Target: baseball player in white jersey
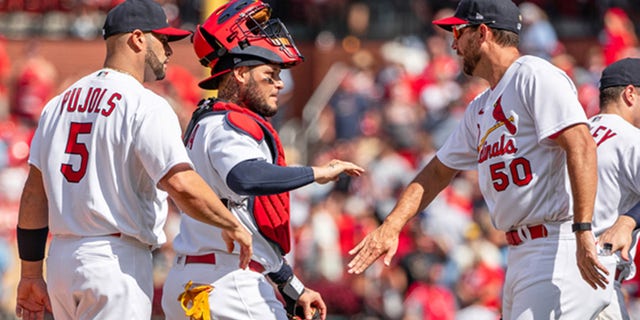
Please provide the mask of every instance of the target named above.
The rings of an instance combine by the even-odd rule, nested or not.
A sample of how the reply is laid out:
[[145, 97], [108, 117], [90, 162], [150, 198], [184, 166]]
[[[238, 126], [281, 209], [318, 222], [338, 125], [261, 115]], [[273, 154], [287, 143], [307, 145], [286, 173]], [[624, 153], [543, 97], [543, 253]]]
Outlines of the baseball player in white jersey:
[[[291, 249], [289, 191], [313, 182], [325, 183], [335, 180], [343, 173], [359, 176], [364, 170], [352, 163], [335, 160], [321, 167], [287, 166], [282, 145], [276, 132], [266, 118], [276, 114], [278, 92], [285, 86], [279, 75], [282, 68], [288, 68], [301, 62], [302, 58], [286, 28], [279, 20], [270, 18], [270, 7], [261, 1], [241, 0], [230, 2], [217, 9], [203, 24], [196, 27], [193, 39], [195, 51], [204, 66], [210, 67], [212, 76], [200, 83], [203, 89], [218, 89], [218, 99], [204, 99], [194, 113], [184, 137], [187, 149], [196, 169], [222, 198], [226, 200], [231, 211], [253, 235], [253, 255], [249, 270], [239, 270], [233, 267], [238, 253], [227, 254], [225, 245], [217, 235], [220, 230], [182, 215], [180, 230], [173, 243], [177, 255], [175, 263], [167, 276], [163, 289], [162, 307], [168, 319], [185, 319], [191, 316], [197, 319], [252, 319], [269, 320], [293, 318], [296, 314], [306, 319], [326, 319], [326, 307], [319, 293], [303, 286], [283, 257]], [[267, 277], [277, 286], [286, 303], [284, 308]]]
[[589, 133], [586, 116], [577, 99], [576, 89], [567, 75], [543, 59], [531, 56], [521, 56], [517, 48], [522, 20], [517, 6], [509, 0], [461, 0], [453, 16], [434, 21], [436, 25], [453, 32], [454, 38], [452, 48], [463, 58], [463, 69], [466, 74], [481, 77], [489, 82], [490, 87], [471, 102], [462, 121], [433, 159], [404, 191], [395, 207], [379, 228], [364, 238], [350, 253], [356, 255], [348, 265], [350, 273], [361, 273], [382, 254], [386, 253], [384, 261], [388, 265], [397, 249], [399, 232], [409, 219], [426, 207], [460, 170], [478, 170], [480, 187], [496, 228], [504, 231], [510, 245], [507, 260], [508, 265], [503, 292], [502, 319], [590, 319], [607, 306], [613, 294], [612, 285], [615, 263], [612, 256], [598, 256], [591, 224], [597, 180], [595, 144]]
[[598, 186], [593, 219], [594, 234], [599, 237], [599, 242], [602, 246], [609, 245], [618, 258], [618, 264], [614, 283], [617, 299], [613, 299], [610, 305], [599, 315], [598, 319], [629, 319], [621, 284], [623, 280], [633, 277], [635, 273], [633, 258], [636, 250], [637, 234], [634, 230], [637, 226], [636, 219], [627, 213], [640, 201], [640, 129], [634, 126], [640, 118], [640, 58], [626, 58], [612, 64], [603, 70], [600, 82], [600, 113], [590, 119], [591, 132], [597, 145], [598, 165]]
[[[16, 314], [25, 319], [41, 319], [47, 311], [57, 319], [150, 319], [153, 287], [151, 250], [166, 241], [163, 229], [168, 209], [167, 192], [178, 206], [199, 220], [223, 228], [226, 242], [231, 248], [234, 239], [240, 243], [242, 260], [236, 260], [236, 267], [247, 267], [252, 252], [250, 235], [195, 172], [181, 140], [181, 131], [176, 114], [164, 99], [143, 87], [142, 82], [164, 79], [167, 60], [172, 52], [168, 43], [189, 36], [190, 32], [169, 27], [163, 10], [154, 0], [127, 0], [110, 11], [103, 26], [108, 54], [103, 68], [77, 81], [45, 106], [32, 142], [29, 162], [31, 167], [21, 200], [17, 231], [19, 252], [21, 260], [21, 278], [18, 284]], [[48, 253], [46, 283], [43, 277], [43, 260], [48, 231], [53, 235]]]

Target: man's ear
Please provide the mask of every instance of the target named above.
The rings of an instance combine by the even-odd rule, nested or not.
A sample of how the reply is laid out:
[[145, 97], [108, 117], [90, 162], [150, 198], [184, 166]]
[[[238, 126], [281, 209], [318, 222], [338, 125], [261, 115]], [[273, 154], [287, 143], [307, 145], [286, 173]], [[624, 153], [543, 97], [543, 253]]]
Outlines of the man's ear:
[[236, 81], [241, 84], [245, 84], [248, 80], [250, 67], [242, 66], [241, 67], [237, 67], [232, 70], [232, 76], [235, 80]]
[[130, 33], [128, 37], [127, 42], [129, 45], [134, 51], [138, 52], [142, 51], [146, 41], [145, 34], [140, 30], [136, 29]]
[[635, 94], [636, 92], [636, 88], [632, 85], [627, 85], [622, 92], [622, 95], [623, 99], [628, 106], [632, 106], [637, 98]]

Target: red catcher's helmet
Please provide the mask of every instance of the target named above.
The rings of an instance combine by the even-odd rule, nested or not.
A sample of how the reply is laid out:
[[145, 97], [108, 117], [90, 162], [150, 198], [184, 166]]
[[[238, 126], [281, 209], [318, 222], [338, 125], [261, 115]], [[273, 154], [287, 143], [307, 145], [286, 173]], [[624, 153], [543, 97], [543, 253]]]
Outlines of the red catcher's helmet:
[[200, 87], [207, 89], [216, 89], [218, 84], [218, 77], [230, 71], [238, 65], [238, 61], [251, 61], [243, 65], [255, 65], [261, 63], [270, 63], [277, 64], [284, 68], [289, 68], [303, 61], [303, 57], [295, 45], [287, 29], [279, 19], [271, 19], [271, 9], [268, 4], [258, 0], [233, 0], [215, 10], [203, 24], [197, 26], [192, 38], [194, 49], [202, 65], [211, 68], [211, 77], [201, 82]]

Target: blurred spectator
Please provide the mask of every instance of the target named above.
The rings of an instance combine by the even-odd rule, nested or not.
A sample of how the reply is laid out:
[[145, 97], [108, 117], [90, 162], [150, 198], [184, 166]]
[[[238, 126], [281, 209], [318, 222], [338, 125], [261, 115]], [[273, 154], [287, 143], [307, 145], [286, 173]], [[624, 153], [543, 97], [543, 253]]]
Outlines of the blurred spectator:
[[[599, 96], [598, 83], [593, 83], [591, 71], [584, 68], [578, 65], [574, 57], [567, 53], [561, 53], [554, 56], [551, 61], [555, 65], [566, 73], [574, 82], [578, 90], [578, 99], [588, 117], [597, 114], [599, 111]], [[592, 66], [594, 71], [596, 70], [597, 66]]]
[[0, 34], [0, 120], [5, 118], [9, 111], [9, 82], [11, 74], [11, 59], [8, 54], [6, 48], [6, 39]]
[[604, 16], [604, 28], [600, 36], [601, 37], [600, 41], [603, 47], [604, 52], [605, 64], [608, 65], [622, 58], [630, 56], [630, 50], [635, 50], [638, 45], [638, 39], [635, 32], [635, 28], [634, 24], [630, 19], [626, 12], [620, 8], [613, 7], [607, 10]]
[[5, 283], [6, 277], [7, 272], [16, 261], [14, 257], [11, 245], [7, 240], [5, 235], [0, 236], [0, 301], [6, 300], [8, 296], [6, 292], [10, 292], [6, 287]]
[[549, 20], [545, 12], [537, 5], [531, 2], [525, 2], [519, 5], [522, 14], [523, 28], [520, 37], [520, 47], [522, 54], [527, 54], [537, 56], [542, 58], [548, 60], [559, 50], [561, 45], [558, 40], [556, 32]]
[[456, 320], [496, 320], [500, 319], [500, 308], [501, 290], [504, 279], [504, 271], [500, 266], [492, 265], [483, 262], [479, 262], [464, 272], [461, 276], [456, 286], [456, 292], [460, 305], [460, 310], [456, 316]]
[[13, 94], [10, 111], [14, 115], [25, 121], [29, 122], [33, 125], [36, 125], [43, 107], [48, 100], [52, 97], [56, 88], [57, 72], [54, 65], [40, 52], [40, 48], [38, 40], [31, 40], [25, 47], [24, 60], [18, 62], [19, 66], [13, 88]]
[[414, 176], [415, 172], [410, 161], [398, 153], [395, 149], [393, 144], [389, 141], [380, 140], [369, 147], [377, 149], [376, 156], [368, 165], [368, 174], [364, 177], [370, 182], [371, 188], [369, 195], [373, 204], [377, 218], [382, 221], [395, 205], [396, 199], [402, 187], [408, 184]]
[[427, 112], [426, 117], [422, 123], [431, 130], [436, 130], [440, 123], [449, 117], [449, 112], [448, 108], [462, 96], [462, 89], [460, 85], [456, 80], [460, 75], [460, 67], [458, 59], [455, 58], [448, 54], [447, 48], [448, 44], [442, 37], [431, 37], [427, 39], [427, 47], [430, 59], [429, 62], [422, 75], [423, 84], [420, 89], [420, 102]]
[[360, 51], [352, 56], [352, 65], [350, 70], [329, 102], [329, 106], [333, 112], [335, 133], [335, 140], [349, 140], [359, 137], [363, 135], [361, 124], [367, 111], [374, 106], [378, 91], [375, 85], [375, 76], [373, 68], [373, 55], [367, 51]]
[[383, 130], [389, 139], [388, 143], [400, 153], [402, 153], [412, 166], [415, 162], [409, 151], [417, 144], [417, 133], [425, 116], [426, 110], [422, 109], [417, 102], [415, 95], [412, 91], [412, 86], [411, 79], [407, 77], [402, 77], [395, 82], [389, 85], [389, 96], [382, 108], [382, 115], [384, 123]]
[[316, 276], [334, 282], [338, 281], [342, 278], [343, 270], [342, 254], [340, 244], [340, 235], [337, 221], [342, 214], [342, 209], [344, 205], [344, 194], [333, 190], [326, 199], [314, 207], [310, 219], [311, 230], [314, 236], [315, 250], [315, 260]]
[[444, 261], [442, 257], [434, 253], [424, 252], [418, 251], [407, 255], [401, 260], [400, 264], [402, 268], [406, 273], [408, 278], [408, 286], [403, 303], [404, 309], [404, 313], [403, 320], [419, 320], [423, 319], [444, 320], [452, 320], [455, 318], [456, 308], [455, 298], [451, 290], [439, 283], [441, 277]]
[[74, 8], [74, 18], [69, 28], [70, 35], [85, 40], [91, 40], [102, 36], [102, 29], [106, 14], [97, 5], [92, 5], [91, 2], [83, 2], [83, 4]]

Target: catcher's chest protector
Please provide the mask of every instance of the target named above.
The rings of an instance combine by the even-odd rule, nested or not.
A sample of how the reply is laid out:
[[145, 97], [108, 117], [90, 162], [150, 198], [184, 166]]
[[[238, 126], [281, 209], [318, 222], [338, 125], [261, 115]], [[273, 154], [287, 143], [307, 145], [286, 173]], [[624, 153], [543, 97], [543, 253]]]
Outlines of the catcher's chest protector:
[[[226, 122], [233, 128], [250, 136], [259, 142], [263, 140], [269, 145], [275, 165], [286, 166], [286, 162], [283, 148], [276, 131], [267, 120], [247, 109], [221, 100], [208, 99], [202, 101], [192, 116], [184, 136], [184, 141], [186, 145], [192, 142], [193, 137], [191, 137], [193, 129], [199, 120], [209, 115], [224, 113]], [[287, 254], [290, 250], [290, 204], [289, 191], [272, 195], [250, 196], [249, 201], [249, 209], [253, 214], [257, 226], [263, 236], [277, 246], [281, 254]]]

